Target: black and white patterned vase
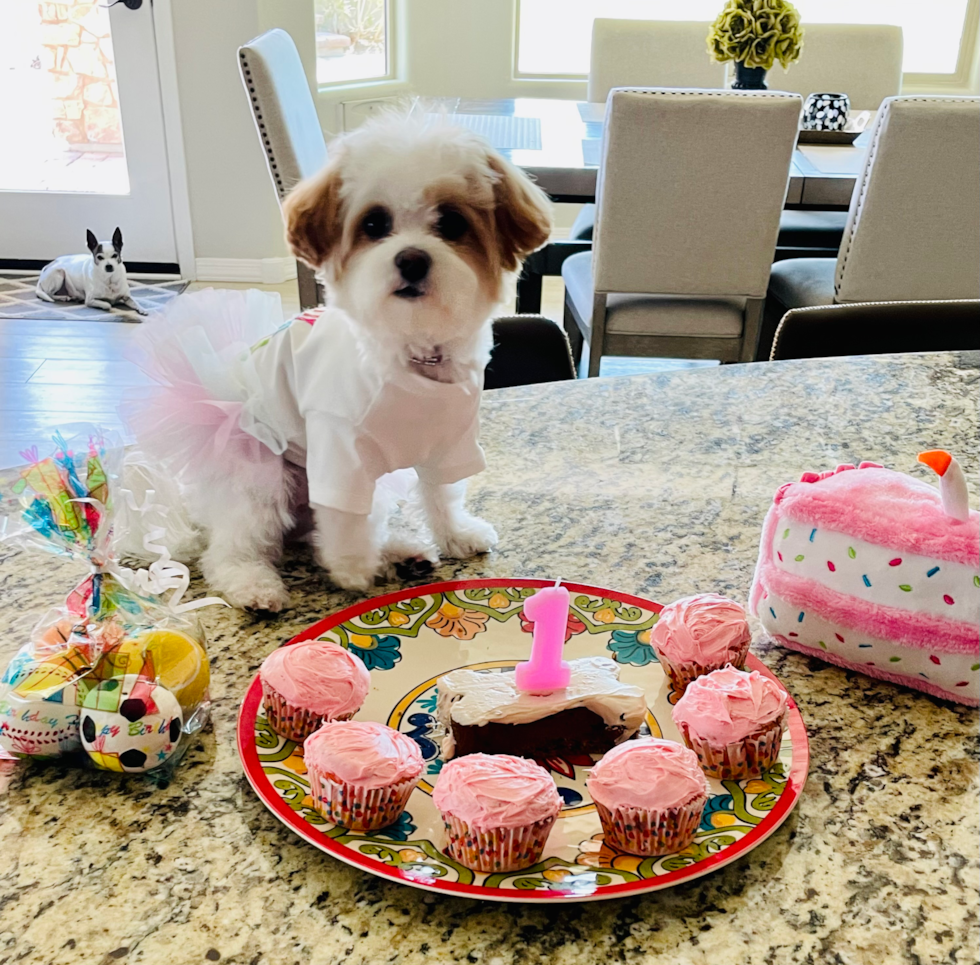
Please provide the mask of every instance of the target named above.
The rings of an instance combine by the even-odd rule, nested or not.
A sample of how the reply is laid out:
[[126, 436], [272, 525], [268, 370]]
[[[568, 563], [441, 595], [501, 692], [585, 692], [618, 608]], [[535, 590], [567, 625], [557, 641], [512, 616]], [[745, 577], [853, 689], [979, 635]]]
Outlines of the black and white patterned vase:
[[842, 131], [846, 125], [850, 104], [848, 96], [842, 93], [812, 93], [807, 97], [804, 108], [802, 126], [804, 130], [823, 131]]

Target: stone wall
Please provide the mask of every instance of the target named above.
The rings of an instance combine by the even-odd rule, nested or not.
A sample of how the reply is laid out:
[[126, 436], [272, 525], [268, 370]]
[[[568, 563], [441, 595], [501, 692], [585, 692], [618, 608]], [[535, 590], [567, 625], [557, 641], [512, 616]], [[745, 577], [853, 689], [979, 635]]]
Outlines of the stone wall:
[[122, 134], [108, 11], [88, 0], [67, 0], [67, 2], [43, 2], [39, 4], [41, 19], [42, 65], [53, 76], [55, 104], [55, 132], [73, 146], [98, 146], [103, 150], [113, 150], [112, 145], [122, 148]]

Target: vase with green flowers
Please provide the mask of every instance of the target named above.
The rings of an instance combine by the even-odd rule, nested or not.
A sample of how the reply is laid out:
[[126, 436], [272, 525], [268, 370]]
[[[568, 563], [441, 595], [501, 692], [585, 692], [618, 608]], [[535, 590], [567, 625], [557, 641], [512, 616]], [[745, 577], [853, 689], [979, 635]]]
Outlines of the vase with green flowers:
[[712, 25], [707, 40], [709, 52], [713, 60], [720, 62], [734, 61], [736, 77], [732, 86], [736, 89], [766, 89], [765, 75], [777, 59], [785, 69], [799, 58], [803, 42], [803, 33], [796, 8], [786, 0], [729, 0]]

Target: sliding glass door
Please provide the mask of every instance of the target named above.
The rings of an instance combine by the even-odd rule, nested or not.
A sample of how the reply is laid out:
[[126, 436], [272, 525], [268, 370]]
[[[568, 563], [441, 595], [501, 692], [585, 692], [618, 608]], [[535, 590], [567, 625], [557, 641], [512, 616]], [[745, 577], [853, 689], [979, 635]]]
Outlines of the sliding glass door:
[[54, 3], [1, 0], [0, 5], [0, 266], [17, 262], [46, 261], [58, 255], [85, 250], [86, 228], [106, 240], [118, 225], [124, 234], [127, 261], [173, 265], [177, 259], [151, 2], [128, 0], [109, 7], [81, 0]]

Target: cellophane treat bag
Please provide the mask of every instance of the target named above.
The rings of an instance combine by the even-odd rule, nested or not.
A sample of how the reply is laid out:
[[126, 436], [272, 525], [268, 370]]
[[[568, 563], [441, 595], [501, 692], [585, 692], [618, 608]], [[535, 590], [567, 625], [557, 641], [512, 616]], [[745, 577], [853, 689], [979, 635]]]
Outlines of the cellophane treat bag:
[[36, 446], [21, 453], [24, 465], [0, 472], [0, 542], [26, 550], [8, 559], [3, 565], [30, 567], [33, 551], [49, 552], [77, 562], [84, 577], [39, 620], [0, 677], [0, 754], [9, 758], [49, 758], [70, 755], [76, 762], [114, 771], [138, 773], [175, 766], [188, 745], [188, 737], [206, 724], [210, 708], [208, 655], [197, 608], [220, 600], [181, 602], [189, 582], [188, 567], [170, 558], [164, 525], [148, 525], [143, 536], [145, 555], [153, 560], [145, 569], [130, 569], [117, 558], [117, 548], [124, 535], [118, 523], [121, 500], [128, 503], [127, 519], [164, 519], [166, 509], [153, 503], [153, 492], [146, 493], [141, 506], [122, 485], [123, 450], [117, 439], [95, 426], [75, 425], [53, 432], [51, 447], [42, 454]]

